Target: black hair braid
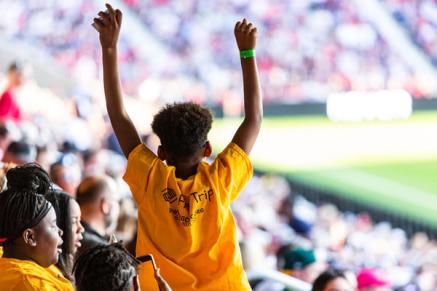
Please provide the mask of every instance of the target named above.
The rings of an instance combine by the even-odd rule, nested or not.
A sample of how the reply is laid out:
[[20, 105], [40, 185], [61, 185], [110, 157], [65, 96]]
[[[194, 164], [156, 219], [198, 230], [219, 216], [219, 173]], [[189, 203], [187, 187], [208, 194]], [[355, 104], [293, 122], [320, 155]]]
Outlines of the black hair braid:
[[6, 174], [7, 182], [7, 188], [12, 190], [19, 191], [29, 191], [41, 194], [45, 194], [52, 188], [51, 184], [51, 180], [48, 174], [42, 167], [35, 163], [30, 163], [10, 169]]
[[50, 203], [41, 195], [35, 193], [30, 191], [24, 191], [20, 192], [9, 189], [0, 193], [0, 238], [7, 240], [1, 244], [4, 246], [8, 246], [16, 239], [20, 236], [25, 229], [34, 227], [46, 216], [51, 207]]
[[124, 290], [129, 286], [132, 281], [132, 278], [137, 274], [137, 270], [136, 270], [138, 263], [133, 256], [128, 253], [120, 243], [109, 245], [100, 245], [86, 250], [79, 256], [74, 265], [73, 270], [78, 291], [86, 291], [103, 290], [107, 291]]

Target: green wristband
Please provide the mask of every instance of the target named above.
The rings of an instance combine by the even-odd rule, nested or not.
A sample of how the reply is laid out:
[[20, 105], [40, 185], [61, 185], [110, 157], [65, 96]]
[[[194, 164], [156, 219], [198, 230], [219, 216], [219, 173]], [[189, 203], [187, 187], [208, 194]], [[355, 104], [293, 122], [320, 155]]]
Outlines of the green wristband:
[[255, 50], [253, 49], [249, 49], [247, 50], [241, 50], [240, 53], [240, 57], [244, 59], [254, 57], [256, 56]]

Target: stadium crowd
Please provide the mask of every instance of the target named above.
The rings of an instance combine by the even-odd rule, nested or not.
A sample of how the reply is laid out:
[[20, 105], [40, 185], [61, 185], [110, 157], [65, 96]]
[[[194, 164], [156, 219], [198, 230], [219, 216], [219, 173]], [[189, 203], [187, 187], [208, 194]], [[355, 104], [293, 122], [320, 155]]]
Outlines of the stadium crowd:
[[[432, 290], [436, 288], [437, 261], [436, 242], [428, 239], [422, 232], [409, 239], [403, 230], [391, 227], [387, 222], [374, 223], [366, 213], [358, 214], [340, 211], [333, 205], [317, 206], [307, 201], [291, 189], [284, 177], [266, 175], [254, 176], [232, 207], [237, 223], [245, 270], [264, 268], [285, 272], [311, 283], [322, 269], [330, 267], [348, 270], [356, 274], [363, 273], [379, 286], [388, 286], [396, 290]], [[21, 108], [23, 118], [17, 122], [5, 117], [0, 128], [0, 141], [3, 163], [20, 165], [24, 163], [37, 162], [51, 175], [51, 179], [69, 195], [76, 198], [82, 210], [82, 221], [91, 246], [109, 240], [109, 233], [115, 233], [133, 253], [137, 221], [135, 206], [129, 189], [122, 179], [126, 163], [118, 146], [114, 141], [112, 132], [102, 110], [94, 103], [90, 114], [79, 114], [80, 100], [67, 100], [43, 95], [39, 102], [52, 102], [64, 114], [57, 114], [41, 111], [37, 113], [25, 106]], [[91, 191], [94, 185], [101, 183], [102, 179], [109, 183], [112, 190], [108, 201], [115, 201], [120, 206], [110, 211], [115, 218], [108, 222], [104, 212], [100, 218], [89, 217], [89, 213], [100, 213], [83, 197]], [[252, 282], [255, 290], [283, 290], [283, 285], [267, 282]], [[19, 96], [35, 90], [34, 85], [24, 84]], [[300, 274], [292, 268], [303, 268], [312, 264], [311, 272]], [[156, 148], [155, 138], [144, 135], [144, 139], [152, 148]]]
[[423, 52], [429, 56], [434, 66], [437, 66], [437, 52], [436, 48], [437, 38], [437, 34], [436, 30], [437, 24], [436, 18], [437, 14], [437, 8], [434, 1], [430, 0], [411, 1], [393, 0], [384, 0], [384, 2], [394, 17], [408, 32], [413, 41], [423, 50]]
[[[13, 63], [5, 76], [0, 108], [0, 155], [2, 163], [2, 191], [0, 195], [0, 243], [2, 247], [0, 289], [14, 283], [21, 290], [37, 289], [42, 280], [61, 290], [95, 290], [104, 286], [109, 290], [137, 290], [140, 261], [135, 256], [134, 245], [138, 241], [137, 251], [145, 245], [158, 251], [180, 255], [170, 263], [157, 256], [158, 265], [171, 275], [171, 283], [187, 286], [186, 280], [204, 287], [231, 285], [250, 289], [239, 265], [239, 249], [232, 234], [236, 231], [245, 270], [272, 268], [313, 285], [313, 290], [325, 290], [329, 284], [344, 284], [344, 290], [435, 290], [437, 286], [437, 244], [421, 232], [408, 239], [403, 230], [391, 227], [387, 222], [374, 223], [368, 215], [341, 212], [333, 205], [314, 205], [295, 193], [284, 178], [269, 175], [253, 177], [242, 192], [252, 169], [247, 156], [253, 145], [260, 128], [261, 97], [253, 54], [241, 60], [245, 83], [245, 111], [252, 118], [244, 119], [231, 144], [208, 166], [198, 161], [211, 155], [211, 148], [206, 138], [212, 122], [211, 113], [194, 104], [166, 106], [153, 121], [153, 130], [159, 137], [161, 146], [148, 131], [140, 130], [139, 136], [125, 114], [118, 81], [116, 47], [122, 14], [108, 6], [109, 12], [100, 12], [93, 25], [99, 33], [103, 53], [105, 94], [112, 129], [102, 105], [92, 98], [61, 99], [30, 82], [22, 86], [20, 66]], [[316, 100], [335, 91], [364, 90], [402, 86], [420, 98], [422, 91], [411, 86], [412, 74], [399, 57], [392, 53], [372, 25], [356, 14], [349, 1], [307, 1], [296, 3], [259, 1], [257, 5], [250, 6], [252, 18], [270, 38], [260, 39], [272, 43], [259, 45], [259, 67], [262, 84], [268, 101], [296, 102], [300, 100]], [[211, 89], [217, 96], [191, 96], [191, 100], [220, 102], [219, 96], [237, 95], [242, 86], [235, 69], [237, 58], [233, 58], [229, 32], [223, 23], [229, 23], [248, 7], [245, 1], [192, 2], [183, 3], [160, 0], [148, 2], [124, 0], [144, 22], [154, 36], [179, 55], [180, 65], [166, 72], [166, 77], [185, 75]], [[27, 37], [26, 27], [32, 26], [34, 34], [30, 38], [35, 46], [41, 46], [67, 67], [79, 64], [83, 56], [90, 57], [96, 68], [101, 65], [94, 35], [80, 25], [93, 17], [97, 9], [86, 1], [16, 2], [10, 8], [10, 19], [2, 20], [1, 28], [14, 38]], [[219, 207], [210, 211], [217, 221], [190, 228], [189, 251], [164, 239], [172, 233], [178, 240], [187, 227], [205, 217], [203, 208], [189, 217], [179, 214], [200, 201], [207, 203], [215, 192], [211, 189], [201, 194], [192, 191], [191, 205], [182, 193], [178, 197], [172, 188], [165, 188], [162, 196], [166, 203], [183, 204], [183, 209], [171, 209], [167, 224], [162, 223], [160, 212], [156, 217], [144, 216], [155, 211], [142, 198], [173, 169], [175, 183], [182, 183], [206, 168], [201, 184], [216, 179], [222, 193]], [[202, 133], [192, 129], [194, 142], [172, 144], [173, 133], [168, 121], [172, 114], [183, 120], [195, 115], [195, 126], [203, 125]], [[245, 20], [235, 26], [236, 41], [241, 52], [253, 53], [256, 30]], [[189, 259], [199, 253], [229, 265], [232, 271], [217, 268], [213, 273], [222, 275], [212, 280], [200, 274], [216, 265]], [[120, 37], [121, 66], [136, 66], [141, 70], [135, 51]], [[285, 286], [269, 280], [250, 282], [254, 290], [284, 290]], [[162, 291], [172, 289], [157, 269], [153, 274]], [[137, 78], [137, 84], [144, 75], [135, 69], [125, 74], [123, 84]], [[16, 272], [30, 269], [34, 277], [17, 281]], [[157, 226], [168, 226], [166, 235], [150, 226], [152, 219]], [[355, 43], [350, 35], [358, 32], [367, 37]], [[220, 12], [221, 21], [204, 11]], [[151, 237], [163, 244], [149, 246]], [[184, 167], [191, 162], [194, 154], [196, 167]], [[198, 17], [197, 26], [186, 20]], [[180, 266], [195, 271], [195, 277]], [[145, 180], [140, 170], [148, 173]], [[157, 160], [166, 160], [169, 167]], [[188, 133], [179, 138], [186, 141]], [[198, 28], [209, 29], [204, 34]], [[200, 146], [191, 151], [190, 145]], [[364, 73], [370, 78], [359, 78]]]
[[[145, 59], [140, 57], [139, 49], [132, 44], [125, 35], [121, 37], [120, 48], [121, 73], [123, 85], [127, 92], [136, 95], [140, 84], [153, 89], [160, 88], [159, 96], [171, 95], [172, 100], [191, 100], [216, 104], [230, 99], [239, 102], [239, 92], [241, 85], [235, 81], [239, 73], [236, 67], [238, 59], [234, 57], [234, 48], [227, 38], [230, 32], [229, 22], [237, 19], [238, 15], [245, 14], [257, 23], [265, 38], [260, 40], [259, 67], [265, 90], [265, 102], [283, 102], [290, 103], [322, 101], [331, 93], [353, 90], [405, 89], [417, 98], [428, 97], [430, 93], [402, 57], [393, 51], [372, 23], [359, 14], [354, 2], [337, 0], [323, 1], [306, 0], [297, 2], [281, 1], [257, 1], [256, 5], [247, 1], [216, 1], [209, 3], [194, 0], [182, 2], [159, 0], [143, 1], [125, 0], [123, 1], [144, 24], [147, 31], [170, 52], [158, 72], [153, 71]], [[89, 28], [89, 20], [97, 9], [93, 1], [0, 1], [0, 8], [8, 10], [8, 15], [0, 20], [0, 29], [6, 37], [28, 42], [53, 56], [61, 64], [76, 75], [98, 76], [101, 63], [97, 42]], [[387, 8], [413, 36], [413, 41], [435, 62], [435, 7], [432, 0], [416, 1], [384, 1]], [[184, 88], [183, 93], [176, 89], [168, 93], [169, 87]], [[360, 78], [365, 74], [369, 78]], [[57, 28], [54, 32], [51, 27]]]

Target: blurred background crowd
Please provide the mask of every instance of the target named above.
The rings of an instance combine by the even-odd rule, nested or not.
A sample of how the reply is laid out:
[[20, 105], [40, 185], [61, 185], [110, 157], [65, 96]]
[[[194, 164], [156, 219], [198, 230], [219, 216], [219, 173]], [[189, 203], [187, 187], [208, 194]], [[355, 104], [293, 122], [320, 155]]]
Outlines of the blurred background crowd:
[[[322, 0], [288, 1], [272, 0], [268, 1], [228, 0], [215, 1], [123, 0], [117, 4], [125, 5], [127, 28], [122, 34], [120, 44], [120, 67], [123, 86], [135, 122], [142, 125], [144, 141], [156, 149], [156, 137], [148, 135], [151, 116], [161, 104], [170, 101], [190, 100], [207, 104], [239, 107], [242, 101], [238, 51], [232, 38], [233, 22], [245, 13], [256, 24], [261, 35], [257, 50], [260, 73], [266, 103], [323, 102], [331, 93], [355, 90], [404, 89], [417, 99], [429, 98], [435, 94], [436, 80], [426, 72], [437, 67], [437, 6], [435, 0], [384, 0], [371, 2], [385, 9], [386, 17], [396, 22], [377, 23], [361, 12], [365, 9], [358, 1]], [[66, 84], [74, 83], [72, 90], [58, 90], [65, 83], [41, 85], [38, 65], [23, 57], [0, 76], [2, 96], [0, 103], [0, 156], [5, 165], [37, 162], [49, 172], [54, 182], [74, 198], [82, 179], [91, 176], [104, 176], [113, 181], [120, 211], [116, 218], [116, 235], [128, 244], [134, 240], [136, 229], [136, 211], [129, 189], [122, 179], [126, 163], [108, 121], [103, 103], [101, 83], [101, 64], [97, 35], [89, 24], [99, 7], [97, 1], [74, 0], [56, 1], [19, 0], [15, 1], [0, 0], [0, 10], [7, 11], [0, 20], [0, 38], [32, 46], [47, 57], [47, 70], [67, 74]], [[374, 222], [367, 213], [342, 212], [333, 204], [316, 205], [308, 201], [289, 185], [286, 178], [264, 174], [254, 177], [233, 206], [246, 270], [265, 268], [282, 271], [310, 284], [327, 266], [345, 269], [359, 276], [355, 282], [361, 291], [371, 287], [401, 290], [437, 290], [437, 243], [422, 232], [408, 237], [404, 230], [393, 227], [387, 222]], [[426, 61], [424, 66], [412, 66], [408, 55], [387, 36], [387, 28], [402, 32], [415, 55]], [[253, 282], [254, 290], [284, 290], [281, 284], [266, 280]], [[2, 59], [4, 65], [10, 60]]]

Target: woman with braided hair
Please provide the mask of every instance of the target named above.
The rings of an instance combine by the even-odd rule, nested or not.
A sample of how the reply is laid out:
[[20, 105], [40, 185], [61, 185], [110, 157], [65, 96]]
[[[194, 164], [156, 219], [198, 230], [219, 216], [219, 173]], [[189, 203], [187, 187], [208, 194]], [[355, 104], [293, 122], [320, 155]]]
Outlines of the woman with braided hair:
[[[0, 259], [0, 289], [5, 291], [12, 290], [73, 290], [72, 283], [63, 277], [55, 276], [45, 269], [58, 262], [59, 256], [62, 251], [62, 231], [58, 227], [56, 221], [56, 213], [49, 201], [40, 193], [46, 191], [50, 185], [38, 182], [34, 183], [36, 179], [27, 179], [33, 175], [31, 170], [25, 170], [26, 166], [10, 169], [6, 175], [8, 182], [8, 189], [0, 193], [0, 243], [3, 247], [4, 254]], [[30, 175], [25, 179], [19, 174], [21, 170]], [[20, 183], [22, 189], [13, 188], [14, 183]]]
[[[125, 291], [138, 290], [137, 271], [138, 266], [141, 262], [136, 259], [119, 243], [115, 243], [108, 245], [99, 245], [88, 249], [82, 252], [76, 261], [73, 269], [74, 273], [77, 291], [93, 291], [97, 290], [114, 291]], [[158, 269], [155, 273], [155, 277], [161, 291], [172, 291], [167, 283], [160, 275]]]
[[62, 238], [63, 242], [62, 247], [62, 252], [56, 265], [49, 266], [48, 270], [56, 276], [60, 275], [73, 282], [74, 279], [72, 273], [73, 260], [82, 239], [82, 234], [84, 230], [80, 222], [81, 218], [80, 208], [77, 202], [65, 192], [53, 188], [48, 173], [37, 164], [32, 163], [11, 169], [10, 178], [8, 181], [8, 189], [22, 190], [35, 188], [37, 192], [42, 194], [51, 204], [57, 216], [57, 225], [63, 231]]

